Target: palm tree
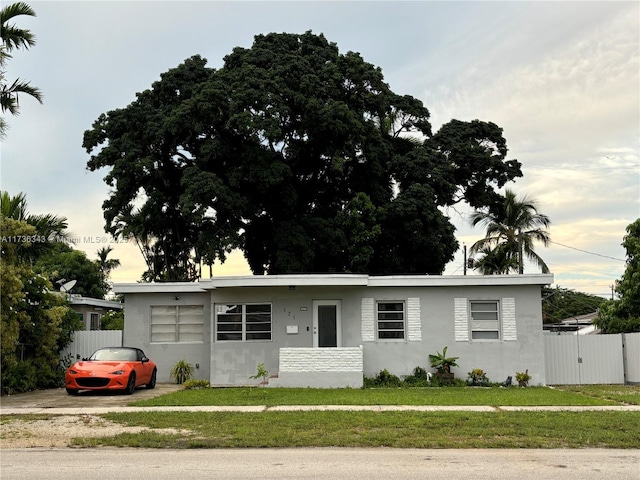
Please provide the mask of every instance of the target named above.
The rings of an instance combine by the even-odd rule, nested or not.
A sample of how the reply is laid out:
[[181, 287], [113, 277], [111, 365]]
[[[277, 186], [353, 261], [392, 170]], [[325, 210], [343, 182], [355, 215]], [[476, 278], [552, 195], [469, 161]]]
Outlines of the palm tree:
[[28, 254], [31, 259], [35, 259], [41, 254], [48, 249], [52, 241], [59, 241], [68, 238], [67, 229], [68, 225], [66, 217], [49, 214], [33, 215], [28, 212], [27, 205], [26, 195], [22, 192], [14, 196], [9, 195], [5, 190], [0, 193], [0, 215], [15, 220], [24, 222], [34, 227], [37, 238], [37, 241], [31, 243], [31, 247]]
[[[30, 30], [19, 28], [14, 24], [8, 24], [13, 18], [21, 15], [36, 16], [35, 11], [27, 4], [23, 2], [18, 2], [3, 7], [0, 11], [0, 35], [2, 42], [0, 49], [0, 107], [2, 112], [8, 111], [13, 115], [19, 115], [19, 106], [18, 95], [22, 93], [33, 97], [42, 104], [42, 94], [39, 89], [18, 78], [9, 85], [5, 80], [5, 73], [4, 66], [7, 59], [11, 58], [10, 51], [21, 48], [28, 49], [35, 44], [35, 37]], [[6, 129], [6, 123], [4, 119], [0, 119], [0, 137], [4, 136]]]
[[518, 273], [524, 273], [524, 261], [525, 257], [532, 261], [541, 268], [543, 273], [549, 273], [549, 268], [539, 255], [534, 250], [533, 243], [538, 240], [546, 247], [551, 239], [547, 230], [551, 224], [550, 220], [546, 215], [538, 213], [538, 206], [536, 201], [526, 196], [518, 198], [512, 190], [506, 190], [504, 201], [500, 211], [476, 211], [471, 216], [471, 222], [473, 226], [480, 224], [486, 227], [486, 236], [471, 247], [471, 253], [490, 252], [494, 259], [504, 255], [506, 260], [512, 260], [507, 272], [517, 268]]
[[111, 285], [109, 283], [109, 278], [111, 271], [121, 265], [120, 260], [116, 259], [107, 259], [108, 255], [114, 250], [111, 246], [107, 246], [99, 249], [97, 252], [98, 259], [96, 260], [96, 264], [98, 265], [102, 279], [102, 286], [105, 292], [109, 291], [111, 289]]

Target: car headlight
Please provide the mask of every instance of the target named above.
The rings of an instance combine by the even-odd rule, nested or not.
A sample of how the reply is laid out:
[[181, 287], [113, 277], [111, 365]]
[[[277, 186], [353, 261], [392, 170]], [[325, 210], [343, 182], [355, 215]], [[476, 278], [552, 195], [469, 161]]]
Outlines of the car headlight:
[[70, 369], [68, 371], [69, 374], [78, 374], [78, 372], [74, 370]]
[[120, 375], [124, 373], [126, 371], [124, 370], [116, 370], [118, 371], [110, 372], [110, 374], [115, 375]]

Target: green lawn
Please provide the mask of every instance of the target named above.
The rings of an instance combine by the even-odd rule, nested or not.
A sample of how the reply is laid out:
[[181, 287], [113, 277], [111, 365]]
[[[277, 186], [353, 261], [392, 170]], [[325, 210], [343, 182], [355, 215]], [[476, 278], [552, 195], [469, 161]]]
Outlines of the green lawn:
[[547, 405], [561, 406], [572, 405], [613, 405], [621, 403], [615, 398], [600, 398], [596, 395], [586, 395], [578, 391], [572, 391], [542, 387], [518, 388], [506, 388], [450, 387], [436, 388], [419, 388], [341, 389], [243, 388], [212, 388], [197, 390], [183, 390], [146, 400], [138, 401], [130, 404], [136, 406], [193, 406], [264, 405], [268, 406], [283, 405], [448, 405], [524, 406]]
[[640, 404], [640, 385], [574, 385], [570, 386], [564, 386], [560, 387], [562, 390], [570, 392], [576, 392], [590, 397], [606, 399], [621, 403], [636, 405]]
[[73, 445], [84, 447], [104, 446], [158, 448], [301, 447], [377, 447], [414, 448], [578, 448], [595, 447], [618, 448], [637, 448], [640, 443], [640, 415], [636, 412], [496, 412], [489, 413], [465, 412], [324, 412], [209, 413], [199, 412], [152, 412], [116, 413], [103, 415], [106, 419], [127, 425], [178, 429], [180, 433], [166, 433], [155, 431], [121, 434], [114, 437], [74, 439]]

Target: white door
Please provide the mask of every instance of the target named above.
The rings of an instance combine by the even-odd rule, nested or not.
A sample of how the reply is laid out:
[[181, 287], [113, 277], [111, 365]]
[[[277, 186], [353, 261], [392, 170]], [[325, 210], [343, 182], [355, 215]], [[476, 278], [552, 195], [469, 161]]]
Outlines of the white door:
[[337, 347], [341, 346], [341, 300], [319, 300], [313, 302], [313, 347]]

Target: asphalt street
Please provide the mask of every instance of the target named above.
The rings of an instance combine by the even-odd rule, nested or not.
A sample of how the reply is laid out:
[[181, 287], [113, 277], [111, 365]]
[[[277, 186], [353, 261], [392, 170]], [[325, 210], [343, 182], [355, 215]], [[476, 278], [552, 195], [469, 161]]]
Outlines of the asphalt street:
[[36, 449], [2, 450], [0, 460], [0, 477], [4, 480], [45, 480], [57, 479], [100, 480], [112, 478], [162, 480], [181, 478], [249, 479], [388, 480], [422, 479], [437, 480], [534, 479], [539, 480], [638, 480], [640, 476], [640, 450], [608, 449], [552, 450], [533, 450], [529, 449], [503, 450], [492, 449], [454, 450], [333, 448], [177, 450], [110, 449]]

